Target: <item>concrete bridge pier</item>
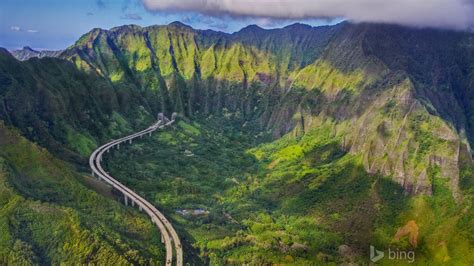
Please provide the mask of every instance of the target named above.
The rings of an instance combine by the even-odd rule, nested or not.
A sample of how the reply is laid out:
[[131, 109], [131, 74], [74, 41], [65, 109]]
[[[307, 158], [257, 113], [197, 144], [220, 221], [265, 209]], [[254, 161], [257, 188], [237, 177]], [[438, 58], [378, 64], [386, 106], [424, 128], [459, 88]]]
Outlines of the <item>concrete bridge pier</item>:
[[131, 200], [131, 204], [133, 208], [135, 205], [135, 201], [133, 200]]
[[161, 243], [164, 243], [164, 238], [162, 233], [161, 236]]
[[142, 207], [143, 206], [139, 205], [139, 211], [142, 211]]
[[125, 206], [128, 206], [128, 198], [125, 194], [124, 196], [124, 200]]
[[130, 139], [129, 142], [129, 144], [132, 144], [132, 139]]
[[119, 151], [120, 147], [120, 143], [117, 144], [117, 148]]

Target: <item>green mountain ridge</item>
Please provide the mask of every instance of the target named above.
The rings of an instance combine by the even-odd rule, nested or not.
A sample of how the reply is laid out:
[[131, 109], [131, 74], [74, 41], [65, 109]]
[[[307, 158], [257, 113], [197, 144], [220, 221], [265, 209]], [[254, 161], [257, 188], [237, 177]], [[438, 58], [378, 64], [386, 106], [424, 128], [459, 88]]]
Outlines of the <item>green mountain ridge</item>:
[[86, 163], [85, 159], [98, 144], [109, 139], [131, 131], [137, 125], [144, 126], [153, 121], [153, 117], [148, 113], [152, 110], [130, 108], [133, 104], [147, 106], [145, 95], [136, 94], [129, 89], [117, 91], [104, 80], [95, 74], [90, 75], [77, 70], [74, 65], [64, 60], [51, 58], [33, 59], [23, 62], [18, 62], [5, 50], [0, 50], [0, 65], [2, 89], [0, 93], [0, 118], [8, 124], [19, 128], [25, 136], [47, 148], [67, 161], [77, 163]]
[[[364, 153], [366, 170], [391, 175], [411, 193], [431, 193], [427, 172], [431, 166], [440, 166], [444, 176], [452, 176], [453, 192], [457, 194], [458, 164], [459, 153], [469, 150], [469, 137], [472, 133], [470, 107], [472, 94], [469, 90], [472, 80], [472, 54], [472, 34], [437, 30], [419, 30], [387, 25], [358, 24], [342, 23], [335, 26], [311, 27], [298, 24], [275, 30], [264, 30], [253, 25], [233, 34], [195, 30], [182, 24], [174, 23], [167, 26], [154, 26], [143, 28], [136, 26], [115, 27], [109, 31], [96, 29], [85, 35], [62, 55], [83, 70], [95, 72], [109, 79], [114, 86], [137, 86], [139, 90], [153, 90], [161, 109], [168, 113], [174, 110], [191, 117], [197, 113], [203, 114], [219, 113], [224, 108], [241, 114], [243, 120], [253, 121], [262, 130], [268, 131], [277, 138], [291, 131], [298, 134], [326, 119], [335, 120], [345, 135], [344, 148], [354, 153]], [[428, 124], [422, 140], [413, 129], [423, 123]], [[450, 99], [449, 103], [441, 99]]]

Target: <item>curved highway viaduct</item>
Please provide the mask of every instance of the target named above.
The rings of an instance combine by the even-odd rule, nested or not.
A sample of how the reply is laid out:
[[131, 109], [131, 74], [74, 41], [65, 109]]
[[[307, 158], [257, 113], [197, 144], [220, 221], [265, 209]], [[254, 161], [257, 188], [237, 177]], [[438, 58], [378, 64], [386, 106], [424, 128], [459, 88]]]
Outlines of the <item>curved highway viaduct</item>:
[[138, 205], [139, 209], [144, 211], [150, 217], [152, 221], [158, 228], [162, 236], [162, 242], [164, 242], [166, 250], [166, 265], [172, 265], [173, 257], [174, 253], [176, 257], [176, 265], [181, 266], [183, 265], [183, 254], [181, 242], [176, 232], [171, 224], [161, 212], [157, 210], [154, 206], [139, 195], [113, 178], [102, 168], [101, 163], [104, 154], [114, 147], [119, 149], [121, 143], [132, 143], [133, 139], [147, 135], [151, 135], [156, 130], [161, 129], [174, 123], [175, 119], [169, 120], [163, 114], [159, 114], [159, 121], [146, 129], [128, 136], [112, 141], [100, 147], [93, 152], [89, 159], [89, 163], [92, 170], [92, 175], [98, 177], [98, 179], [104, 181], [123, 194], [126, 206], [130, 200], [131, 206]]

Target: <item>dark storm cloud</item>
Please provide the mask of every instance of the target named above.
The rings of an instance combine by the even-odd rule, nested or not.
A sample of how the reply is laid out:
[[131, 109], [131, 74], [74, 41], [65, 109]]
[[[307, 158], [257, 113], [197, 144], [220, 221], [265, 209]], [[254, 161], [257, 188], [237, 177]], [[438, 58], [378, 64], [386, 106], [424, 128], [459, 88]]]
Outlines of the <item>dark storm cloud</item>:
[[196, 12], [217, 17], [225, 15], [276, 19], [300, 19], [323, 18], [343, 18], [357, 22], [372, 22], [395, 23], [405, 25], [425, 27], [434, 27], [460, 29], [466, 29], [474, 26], [474, 4], [472, 0], [257, 0], [142, 0], [145, 7], [150, 11], [189, 11]]

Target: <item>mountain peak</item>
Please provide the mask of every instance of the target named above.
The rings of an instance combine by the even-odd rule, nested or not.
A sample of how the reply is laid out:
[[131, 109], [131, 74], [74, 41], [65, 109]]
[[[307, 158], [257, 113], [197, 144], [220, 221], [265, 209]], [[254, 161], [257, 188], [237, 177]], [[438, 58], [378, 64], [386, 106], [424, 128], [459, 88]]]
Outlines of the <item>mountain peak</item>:
[[308, 29], [312, 29], [313, 27], [307, 24], [299, 23], [295, 23], [284, 27], [284, 29], [304, 29], [304, 30]]
[[115, 32], [132, 31], [139, 31], [143, 28], [141, 26], [134, 24], [130, 24], [128, 25], [124, 25], [116, 27], [110, 29], [110, 31]]
[[249, 25], [243, 28], [239, 31], [239, 33], [246, 32], [256, 32], [264, 30], [263, 28], [255, 24], [251, 24], [253, 25]]
[[179, 28], [193, 29], [192, 27], [183, 23], [179, 21], [173, 21], [175, 22], [171, 22], [171, 23], [167, 25], [170, 26], [171, 26]]
[[43, 50], [39, 51], [35, 50], [29, 46], [25, 46], [21, 49], [15, 50], [13, 50], [10, 52], [15, 58], [21, 61], [23, 61], [27, 60], [31, 58], [54, 57], [57, 57], [63, 51], [53, 51]]
[[23, 50], [33, 52], [39, 52], [33, 49], [29, 46], [25, 46], [21, 49]]

